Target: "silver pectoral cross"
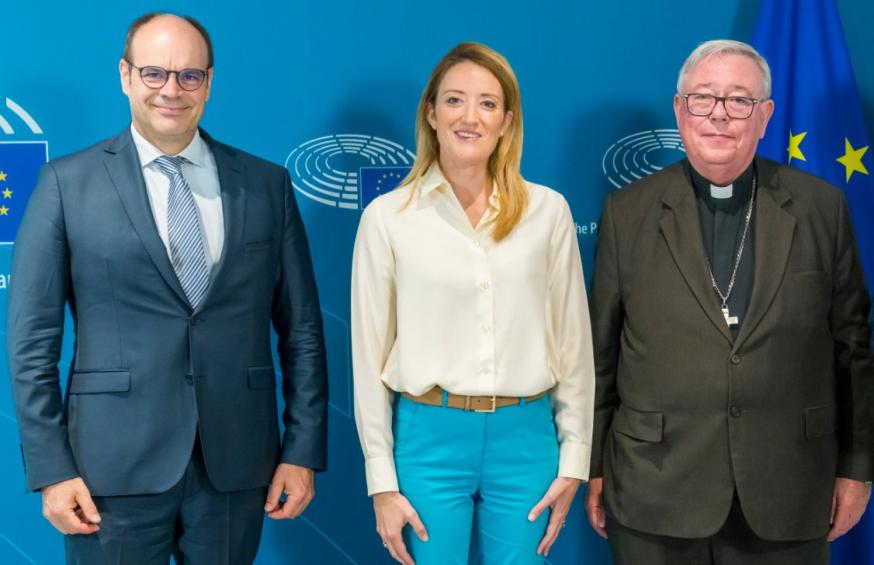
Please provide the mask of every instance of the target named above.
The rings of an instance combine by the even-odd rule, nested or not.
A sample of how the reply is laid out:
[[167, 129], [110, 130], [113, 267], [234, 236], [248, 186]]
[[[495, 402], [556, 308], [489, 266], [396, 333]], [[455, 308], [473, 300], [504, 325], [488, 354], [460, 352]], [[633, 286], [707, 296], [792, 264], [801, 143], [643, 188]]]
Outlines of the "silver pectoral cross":
[[721, 309], [727, 325], [730, 327], [738, 325], [738, 320], [737, 316], [731, 316], [728, 306], [724, 305]]

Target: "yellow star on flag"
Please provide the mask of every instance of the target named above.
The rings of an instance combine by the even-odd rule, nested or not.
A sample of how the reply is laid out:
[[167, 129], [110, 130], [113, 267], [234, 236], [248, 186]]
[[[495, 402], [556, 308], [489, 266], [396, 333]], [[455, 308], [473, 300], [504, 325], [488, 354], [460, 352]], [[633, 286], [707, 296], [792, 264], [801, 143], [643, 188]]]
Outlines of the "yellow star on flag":
[[6, 189], [2, 191], [3, 197], [4, 199], [8, 199], [12, 197], [13, 191], [12, 191], [8, 188], [6, 188]]
[[854, 149], [847, 138], [845, 138], [845, 154], [837, 159], [838, 162], [845, 166], [846, 172], [846, 182], [848, 183], [853, 173], [857, 172], [868, 175], [869, 174], [865, 166], [862, 162], [862, 158], [867, 151], [869, 147], [867, 146], [858, 149]]
[[5, 181], [7, 176], [7, 175], [4, 171], [0, 171], [0, 181]]
[[4, 205], [5, 206], [0, 206], [0, 216], [7, 216], [9, 211], [9, 209]]
[[789, 156], [788, 163], [791, 164], [792, 159], [795, 158], [802, 161], [806, 161], [806, 159], [800, 148], [800, 144], [801, 144], [808, 132], [804, 132], [794, 135], [790, 129], [789, 138], [789, 146], [786, 148]]

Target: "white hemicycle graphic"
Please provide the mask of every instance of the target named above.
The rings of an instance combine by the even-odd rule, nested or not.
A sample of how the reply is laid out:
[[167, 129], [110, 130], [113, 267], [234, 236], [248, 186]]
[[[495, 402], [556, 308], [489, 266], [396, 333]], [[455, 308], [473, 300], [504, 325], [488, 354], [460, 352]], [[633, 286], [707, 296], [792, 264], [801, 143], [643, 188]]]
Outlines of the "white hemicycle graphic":
[[[678, 129], [654, 129], [642, 131], [623, 137], [610, 146], [605, 153], [602, 160], [602, 168], [606, 177], [617, 189], [634, 181], [644, 177], [663, 168], [656, 160], [656, 152], [661, 153], [665, 151], [682, 153], [681, 157], [686, 155]], [[657, 160], [663, 163], [669, 163], [675, 159], [663, 158]]]
[[[44, 132], [31, 115], [18, 104], [8, 97], [5, 100], [6, 107], [14, 113], [19, 119], [25, 123], [33, 134], [41, 134]], [[0, 114], [0, 128], [6, 135], [15, 135], [15, 130], [6, 118]]]
[[336, 134], [316, 138], [303, 143], [290, 152], [286, 160], [285, 165], [290, 174], [294, 188], [308, 198], [328, 206], [356, 210], [360, 207], [358, 173], [360, 166], [411, 166], [415, 157], [414, 153], [395, 142], [386, 139], [364, 134]]

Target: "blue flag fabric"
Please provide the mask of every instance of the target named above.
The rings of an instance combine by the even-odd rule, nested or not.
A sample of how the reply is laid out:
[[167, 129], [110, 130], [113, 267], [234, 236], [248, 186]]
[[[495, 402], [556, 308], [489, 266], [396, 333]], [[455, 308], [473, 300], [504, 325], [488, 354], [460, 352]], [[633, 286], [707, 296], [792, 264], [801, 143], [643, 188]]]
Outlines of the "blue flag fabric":
[[[845, 191], [851, 214], [869, 290], [874, 288], [874, 177], [874, 156], [870, 150], [870, 140], [837, 8], [833, 0], [762, 0], [752, 44], [768, 61], [772, 69], [775, 110], [766, 135], [759, 145], [759, 154], [817, 175]], [[832, 545], [832, 563], [836, 565], [874, 565], [874, 513], [869, 509], [859, 526]]]
[[0, 142], [0, 244], [9, 244], [13, 243], [31, 193], [36, 184], [39, 168], [47, 162], [47, 142]]
[[359, 170], [359, 187], [361, 208], [362, 210], [374, 199], [378, 196], [392, 190], [397, 187], [410, 171], [412, 167], [404, 166], [384, 166], [382, 167], [361, 167]]

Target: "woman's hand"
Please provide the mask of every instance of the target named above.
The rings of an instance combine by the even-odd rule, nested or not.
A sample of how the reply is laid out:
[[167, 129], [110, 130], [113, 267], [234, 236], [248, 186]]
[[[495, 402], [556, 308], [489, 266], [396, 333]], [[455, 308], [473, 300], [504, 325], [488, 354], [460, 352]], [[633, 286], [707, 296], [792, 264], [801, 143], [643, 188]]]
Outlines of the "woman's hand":
[[580, 483], [579, 479], [563, 477], [558, 477], [552, 483], [543, 498], [533, 507], [528, 516], [529, 521], [534, 521], [548, 508], [552, 508], [546, 532], [537, 548], [537, 554], [547, 556], [550, 549], [556, 540], [565, 523], [566, 518]]
[[414, 561], [407, 550], [403, 541], [402, 532], [404, 526], [409, 523], [418, 537], [424, 542], [428, 542], [428, 536], [425, 528], [418, 515], [406, 497], [397, 492], [384, 492], [373, 495], [373, 502], [377, 526], [377, 531], [381, 538], [384, 546], [395, 560], [406, 565], [415, 565]]

